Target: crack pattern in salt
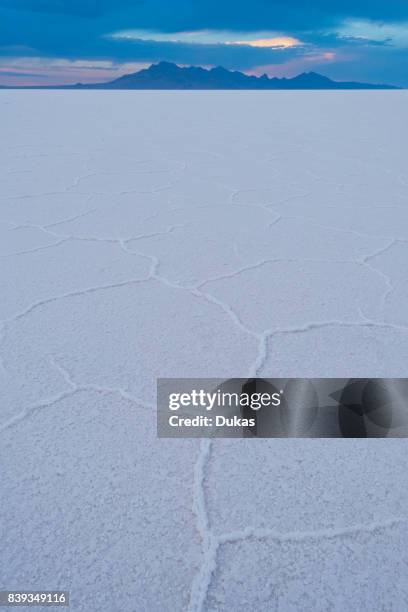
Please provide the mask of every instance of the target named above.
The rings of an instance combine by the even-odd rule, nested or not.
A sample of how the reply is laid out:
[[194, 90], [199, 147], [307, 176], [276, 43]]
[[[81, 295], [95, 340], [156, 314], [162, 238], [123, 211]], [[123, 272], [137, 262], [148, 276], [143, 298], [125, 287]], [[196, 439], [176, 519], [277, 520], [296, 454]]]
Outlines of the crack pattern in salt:
[[[92, 97], [83, 102], [91, 126], [98, 122], [98, 133], [84, 125], [73, 141], [63, 121], [54, 134], [33, 93], [27, 94], [38, 111], [35, 125], [30, 119], [24, 100], [11, 92], [1, 92], [11, 102], [5, 136], [0, 148], [3, 181], [0, 202], [1, 236], [11, 248], [0, 253], [5, 312], [0, 321], [0, 376], [11, 391], [0, 424], [3, 439], [49, 412], [53, 418], [61, 401], [74, 404], [83, 391], [131, 402], [135, 409], [154, 417], [155, 406], [138, 380], [130, 392], [126, 383], [133, 373], [125, 358], [138, 351], [146, 320], [139, 320], [140, 334], [128, 343], [106, 335], [106, 349], [120, 351], [84, 374], [81, 367], [98, 361], [98, 355], [84, 355], [84, 344], [65, 353], [63, 344], [41, 347], [37, 360], [46, 365], [40, 370], [33, 353], [16, 356], [21, 333], [30, 334], [38, 323], [58, 311], [54, 333], [60, 333], [63, 309], [70, 310], [74, 298], [88, 306], [96, 295], [105, 308], [95, 313], [95, 319], [114, 321], [114, 297], [129, 289], [152, 291], [157, 283], [169, 300], [190, 300], [184, 321], [167, 317], [167, 304], [152, 304], [151, 316], [165, 319], [168, 345], [185, 326], [184, 344], [196, 342], [198, 326], [208, 327], [208, 339], [197, 345], [195, 353], [214, 362], [213, 374], [223, 376], [211, 334], [215, 321], [226, 323], [236, 336], [221, 338], [226, 349], [239, 340], [242, 344], [227, 373], [240, 376], [275, 375], [271, 365], [281, 354], [281, 344], [331, 332], [340, 340], [351, 332], [361, 333], [373, 343], [364, 345], [368, 367], [386, 350], [389, 338], [399, 341], [387, 375], [401, 375], [398, 365], [408, 354], [408, 319], [404, 313], [404, 285], [405, 271], [403, 253], [396, 270], [386, 261], [408, 244], [406, 193], [407, 177], [398, 150], [406, 138], [400, 124], [393, 142], [366, 123], [353, 126], [353, 133], [344, 127], [351, 98], [319, 104], [308, 109], [315, 122], [301, 126], [275, 96], [274, 115], [280, 120], [271, 124], [268, 97], [257, 98], [258, 112], [250, 132], [246, 127], [249, 95], [238, 99], [236, 115], [228, 113], [231, 129], [227, 131], [219, 109], [227, 99], [219, 95], [211, 129], [200, 117], [191, 134], [185, 131], [185, 114], [198, 112], [190, 106], [177, 110], [188, 98], [168, 96], [168, 118], [161, 117], [153, 97], [141, 115], [157, 112], [148, 129], [134, 120], [134, 105], [146, 105], [142, 96], [123, 108], [127, 121], [119, 113], [112, 117], [110, 104], [104, 99], [95, 118]], [[201, 544], [191, 583], [186, 580], [189, 601], [184, 606], [191, 612], [206, 611], [216, 574], [223, 570], [220, 559], [223, 548], [247, 541], [255, 548], [259, 540], [303, 543], [370, 535], [408, 522], [394, 511], [364, 524], [296, 531], [249, 526], [216, 533], [210, 521], [210, 504], [213, 493], [209, 470], [220, 441], [201, 440], [193, 468], [191, 516]], [[285, 321], [272, 317], [283, 296], [268, 293], [272, 275], [291, 282], [293, 291], [284, 295], [288, 312], [297, 299], [301, 306]], [[350, 271], [349, 282], [343, 279], [344, 304], [323, 310], [332, 295], [337, 272], [343, 268]], [[74, 271], [69, 286], [63, 278], [40, 275], [53, 262], [68, 262]], [[291, 375], [298, 376], [299, 363], [309, 360], [310, 346], [282, 364]], [[28, 118], [17, 144], [8, 127], [15, 125], [20, 111]], [[138, 313], [137, 297], [121, 314], [124, 328]], [[400, 121], [402, 93], [393, 96], [396, 112], [387, 112], [387, 121]], [[128, 378], [112, 377], [109, 365], [121, 358]], [[25, 399], [25, 388], [47, 377], [52, 381]], [[165, 357], [159, 353], [150, 356], [151, 373], [159, 372]], [[358, 358], [341, 347], [346, 367], [352, 370]], [[170, 139], [165, 121], [173, 121], [182, 137]], [[320, 307], [307, 311], [311, 294], [320, 296]], [[353, 279], [364, 279], [367, 295], [358, 293]], [[70, 334], [82, 335], [81, 321], [76, 320]], [[325, 287], [312, 279], [317, 265]], [[72, 119], [75, 107], [66, 103], [64, 113]], [[96, 249], [111, 249], [108, 262]], [[156, 610], [153, 596], [145, 604], [145, 609]], [[365, 108], [376, 98], [361, 97]], [[133, 604], [124, 598], [122, 609], [131, 609]], [[328, 356], [328, 369], [339, 363]], [[17, 291], [13, 266], [19, 270]], [[362, 466], [370, 453], [359, 455]], [[237, 477], [233, 466], [228, 466], [230, 475]], [[242, 501], [251, 509], [250, 496]], [[264, 315], [265, 302], [272, 316]], [[300, 292], [297, 285], [308, 278]], [[148, 588], [146, 577], [140, 592]], [[92, 261], [81, 277], [82, 267]], [[250, 284], [257, 275], [260, 284]]]

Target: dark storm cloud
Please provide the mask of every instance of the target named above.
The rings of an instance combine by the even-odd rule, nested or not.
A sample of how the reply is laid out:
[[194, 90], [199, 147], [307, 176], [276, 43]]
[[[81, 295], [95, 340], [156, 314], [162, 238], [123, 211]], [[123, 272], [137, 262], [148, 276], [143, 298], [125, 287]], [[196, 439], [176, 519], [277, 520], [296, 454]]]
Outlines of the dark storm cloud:
[[336, 24], [339, 20], [351, 17], [385, 21], [403, 21], [408, 19], [408, 3], [404, 0], [312, 0], [308, 2], [303, 0], [209, 0], [28, 0], [0, 0], [0, 6], [19, 12], [23, 11], [35, 13], [52, 14], [68, 14], [80, 17], [94, 18], [110, 16], [114, 24], [123, 27], [152, 28], [163, 31], [175, 31], [186, 28], [193, 29], [231, 29], [246, 31], [288, 28], [292, 30], [301, 30]]

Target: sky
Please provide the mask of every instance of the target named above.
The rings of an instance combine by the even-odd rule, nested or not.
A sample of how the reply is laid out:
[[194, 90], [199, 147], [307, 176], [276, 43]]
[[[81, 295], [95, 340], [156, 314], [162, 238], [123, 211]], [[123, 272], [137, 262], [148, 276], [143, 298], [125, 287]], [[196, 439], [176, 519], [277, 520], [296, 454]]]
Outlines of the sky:
[[0, 85], [47, 85], [109, 81], [123, 74], [134, 72], [162, 60], [174, 62], [182, 66], [197, 65], [209, 68], [218, 65], [249, 74], [290, 77], [302, 72], [315, 71], [338, 80], [355, 80], [373, 83], [387, 83], [408, 87], [408, 0], [0, 0]]

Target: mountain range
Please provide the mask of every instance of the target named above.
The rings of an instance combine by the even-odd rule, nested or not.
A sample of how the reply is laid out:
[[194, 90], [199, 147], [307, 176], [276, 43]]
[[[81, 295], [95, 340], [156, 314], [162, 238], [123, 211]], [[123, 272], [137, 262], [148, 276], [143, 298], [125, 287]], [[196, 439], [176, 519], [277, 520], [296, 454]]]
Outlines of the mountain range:
[[207, 69], [199, 67], [181, 67], [173, 63], [162, 61], [140, 71], [122, 76], [110, 82], [87, 84], [78, 83], [74, 85], [43, 87], [31, 87], [29, 88], [76, 89], [151, 89], [204, 90], [283, 90], [350, 89], [398, 89], [398, 87], [382, 84], [371, 84], [355, 82], [338, 82], [315, 72], [302, 73], [293, 78], [270, 78], [265, 74], [259, 77], [247, 75], [238, 71], [230, 71], [222, 67]]
[[389, 85], [377, 85], [353, 82], [337, 82], [315, 72], [303, 73], [293, 78], [270, 78], [265, 74], [259, 77], [247, 75], [241, 72], [228, 70], [222, 67], [216, 67], [208, 70], [200, 67], [180, 67], [176, 64], [163, 61], [134, 73], [128, 74], [106, 83], [94, 84], [78, 84], [73, 87], [99, 89], [250, 89], [262, 90], [273, 89], [395, 89]]

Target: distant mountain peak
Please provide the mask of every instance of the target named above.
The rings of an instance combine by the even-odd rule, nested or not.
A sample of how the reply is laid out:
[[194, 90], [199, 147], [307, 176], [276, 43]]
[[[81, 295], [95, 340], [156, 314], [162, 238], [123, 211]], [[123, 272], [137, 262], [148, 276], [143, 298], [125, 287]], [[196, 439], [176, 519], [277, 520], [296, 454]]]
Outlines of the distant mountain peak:
[[[160, 71], [171, 71], [173, 72], [177, 70], [180, 70], [180, 67], [176, 64], [169, 62], [165, 61], [161, 61], [159, 62], [151, 65], [147, 70]], [[138, 73], [133, 73], [136, 74]]]
[[210, 69], [210, 72], [215, 73], [230, 73], [233, 71], [230, 71], [225, 68], [221, 66], [217, 66]]

